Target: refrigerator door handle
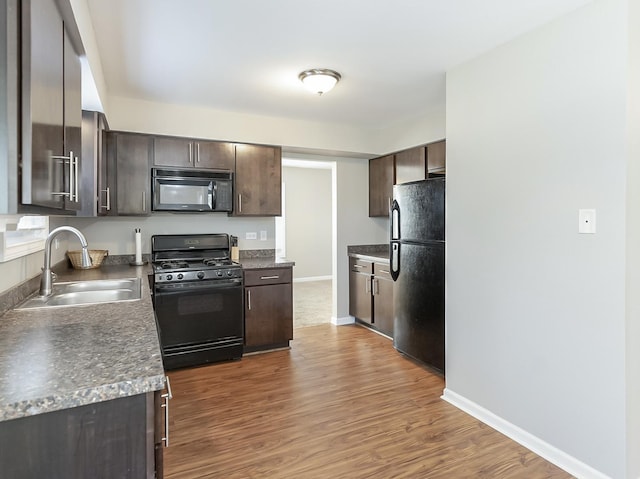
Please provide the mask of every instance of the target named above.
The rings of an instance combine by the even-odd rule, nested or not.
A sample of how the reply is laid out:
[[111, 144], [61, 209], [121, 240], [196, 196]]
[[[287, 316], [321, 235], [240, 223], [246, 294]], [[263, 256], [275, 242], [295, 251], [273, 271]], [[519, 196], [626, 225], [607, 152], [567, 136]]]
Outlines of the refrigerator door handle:
[[400, 242], [391, 242], [390, 248], [391, 252], [390, 259], [390, 274], [393, 280], [396, 281], [399, 275], [400, 271]]
[[391, 208], [390, 240], [400, 240], [400, 208], [398, 202], [394, 198]]

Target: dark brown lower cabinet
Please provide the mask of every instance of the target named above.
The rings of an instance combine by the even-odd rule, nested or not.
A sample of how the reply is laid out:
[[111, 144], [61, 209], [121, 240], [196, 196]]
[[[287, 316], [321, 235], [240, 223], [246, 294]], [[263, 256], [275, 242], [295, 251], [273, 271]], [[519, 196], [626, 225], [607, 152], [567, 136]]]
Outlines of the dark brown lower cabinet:
[[394, 320], [393, 307], [393, 282], [390, 275], [388, 263], [379, 263], [352, 257], [348, 260], [350, 265], [349, 288], [349, 314], [358, 321], [388, 336], [393, 337], [393, 324]]
[[252, 352], [290, 346], [289, 342], [293, 337], [293, 318], [292, 267], [271, 269], [251, 270], [245, 270], [245, 352]]
[[371, 291], [373, 266], [373, 262], [350, 257], [349, 292], [349, 314], [354, 317], [365, 323], [371, 324], [373, 319], [372, 310], [372, 296]]
[[372, 292], [373, 294], [373, 310], [374, 326], [381, 332], [393, 338], [394, 311], [393, 304], [393, 281], [390, 275], [388, 264], [382, 264], [374, 263], [374, 271]]
[[161, 454], [159, 463], [155, 453], [155, 395], [160, 393], [147, 393], [6, 421], [0, 423], [0, 476], [14, 479], [53, 478], [133, 479], [163, 477], [155, 474], [157, 470], [162, 471]]

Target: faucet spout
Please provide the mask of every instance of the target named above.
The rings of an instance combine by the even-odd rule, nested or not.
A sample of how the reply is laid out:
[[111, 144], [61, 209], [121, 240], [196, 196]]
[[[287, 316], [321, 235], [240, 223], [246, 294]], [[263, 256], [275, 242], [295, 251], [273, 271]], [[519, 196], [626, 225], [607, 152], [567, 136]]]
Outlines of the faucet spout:
[[47, 237], [45, 242], [44, 257], [44, 265], [40, 285], [39, 296], [47, 296], [51, 295], [52, 291], [51, 252], [51, 245], [54, 239], [60, 232], [67, 231], [75, 234], [78, 238], [82, 247], [81, 265], [84, 269], [89, 267], [93, 264], [88, 251], [88, 244], [83, 234], [76, 228], [69, 226], [61, 226], [51, 231]]

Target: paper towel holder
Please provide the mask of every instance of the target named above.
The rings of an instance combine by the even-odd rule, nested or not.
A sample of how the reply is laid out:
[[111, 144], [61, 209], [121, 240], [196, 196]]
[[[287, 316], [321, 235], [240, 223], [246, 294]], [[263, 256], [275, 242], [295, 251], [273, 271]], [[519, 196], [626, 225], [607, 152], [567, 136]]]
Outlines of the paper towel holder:
[[[149, 263], [146, 261], [142, 260], [141, 245], [141, 231], [140, 227], [135, 229], [136, 245], [136, 251], [134, 256], [134, 260], [129, 263], [130, 266], [143, 266]], [[140, 257], [140, 261], [136, 260]]]

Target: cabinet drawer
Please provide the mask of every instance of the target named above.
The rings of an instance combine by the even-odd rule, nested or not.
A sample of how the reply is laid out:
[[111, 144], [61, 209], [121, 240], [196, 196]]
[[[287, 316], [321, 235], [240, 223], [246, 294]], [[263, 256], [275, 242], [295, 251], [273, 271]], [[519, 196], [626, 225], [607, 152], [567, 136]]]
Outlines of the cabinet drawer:
[[292, 268], [275, 268], [273, 269], [247, 270], [244, 271], [244, 276], [245, 286], [254, 286], [284, 283], [290, 283], [292, 280]]
[[373, 262], [366, 260], [350, 257], [349, 260], [349, 268], [351, 272], [368, 273], [373, 273]]
[[390, 269], [389, 264], [375, 263], [373, 265], [373, 272], [375, 276], [384, 278], [388, 279], [392, 279], [390, 273]]

